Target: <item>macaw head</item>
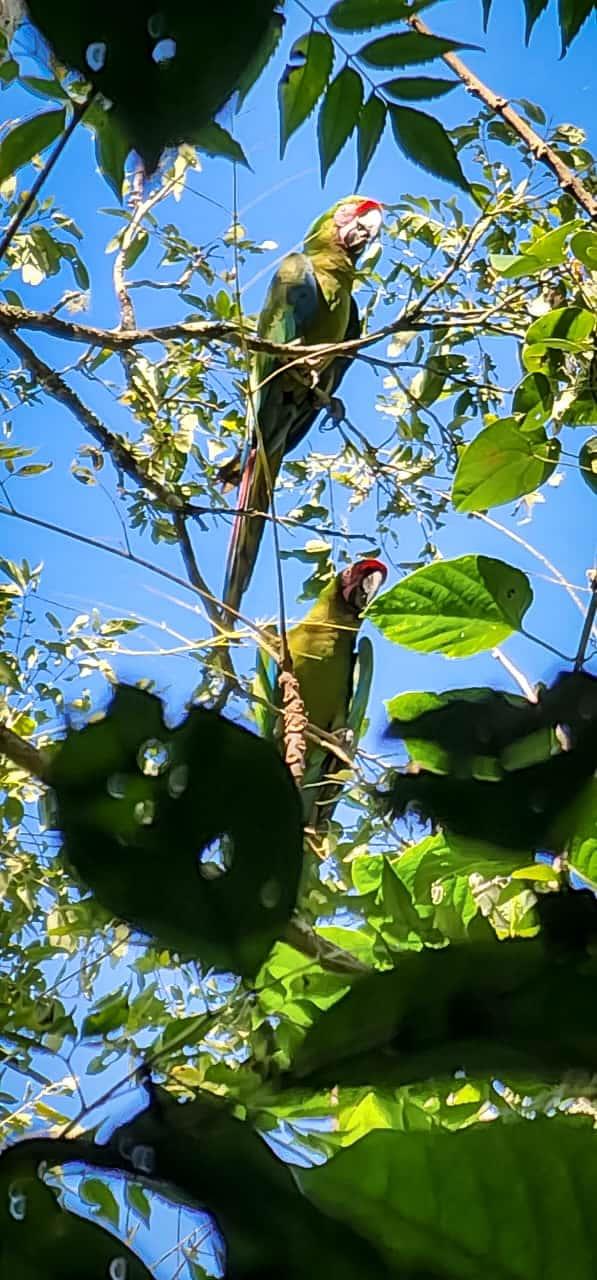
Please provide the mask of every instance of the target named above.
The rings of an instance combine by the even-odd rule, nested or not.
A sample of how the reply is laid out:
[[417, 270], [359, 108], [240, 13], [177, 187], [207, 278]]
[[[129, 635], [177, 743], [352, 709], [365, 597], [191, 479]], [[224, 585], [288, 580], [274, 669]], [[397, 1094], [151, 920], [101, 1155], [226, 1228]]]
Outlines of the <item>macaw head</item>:
[[339, 576], [341, 594], [345, 602], [354, 612], [358, 617], [362, 614], [385, 581], [387, 574], [387, 567], [379, 560], [372, 558], [367, 558], [354, 563], [343, 571]]
[[360, 254], [379, 234], [383, 219], [382, 206], [378, 201], [358, 195], [352, 195], [339, 201], [329, 210], [318, 218], [309, 230], [305, 239], [305, 250], [309, 253], [324, 251], [332, 247], [341, 247], [354, 266]]

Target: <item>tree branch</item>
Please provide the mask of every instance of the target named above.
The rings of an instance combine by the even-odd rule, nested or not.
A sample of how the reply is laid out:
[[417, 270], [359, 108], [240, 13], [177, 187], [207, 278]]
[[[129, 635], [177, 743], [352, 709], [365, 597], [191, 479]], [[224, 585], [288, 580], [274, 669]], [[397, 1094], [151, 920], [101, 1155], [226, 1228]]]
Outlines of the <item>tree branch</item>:
[[49, 761], [45, 752], [19, 736], [5, 724], [0, 721], [0, 756], [4, 756], [24, 771], [47, 783], [49, 779]]
[[17, 212], [11, 221], [4, 235], [0, 241], [0, 260], [2, 259], [27, 215], [30, 211], [41, 189], [85, 112], [95, 96], [95, 90], [91, 90], [85, 100], [73, 105], [73, 113], [71, 119], [50, 155], [44, 166], [38, 174]]
[[[502, 118], [526, 145], [533, 156], [547, 166], [553, 173], [561, 189], [571, 195], [579, 206], [593, 219], [597, 219], [597, 201], [581, 181], [558, 155], [508, 102], [478, 78], [455, 54], [449, 52], [442, 55], [444, 61], [456, 74], [470, 93], [476, 97]], [[407, 20], [412, 28], [424, 36], [433, 34], [429, 27], [416, 15]]]
[[0, 321], [0, 334], [6, 343], [20, 359], [35, 381], [51, 396], [65, 406], [84, 428], [111, 457], [115, 465], [127, 474], [140, 486], [151, 491], [168, 510], [176, 512], [181, 510], [184, 505], [183, 501], [173, 488], [150, 475], [143, 464], [136, 458], [133, 450], [103, 424], [96, 414], [83, 402], [75, 391], [70, 388], [62, 376], [43, 361], [13, 329], [4, 327]]

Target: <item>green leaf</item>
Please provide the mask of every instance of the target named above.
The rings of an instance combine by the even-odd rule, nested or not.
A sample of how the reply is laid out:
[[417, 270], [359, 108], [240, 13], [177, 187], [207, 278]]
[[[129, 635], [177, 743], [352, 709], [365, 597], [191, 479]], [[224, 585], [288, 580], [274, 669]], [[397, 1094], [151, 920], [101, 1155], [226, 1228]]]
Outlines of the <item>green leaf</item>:
[[593, 1194], [597, 1172], [597, 1147], [590, 1124], [562, 1117], [476, 1125], [449, 1136], [439, 1127], [426, 1132], [372, 1132], [319, 1167], [297, 1170], [297, 1181], [311, 1201], [321, 1210], [336, 1219], [339, 1239], [347, 1225], [372, 1241], [385, 1257], [388, 1275], [448, 1276], [466, 1280], [515, 1276], [525, 1280], [559, 1280], [563, 1273], [577, 1280], [592, 1280], [597, 1241]]
[[284, 19], [282, 14], [274, 12], [271, 23], [262, 42], [253, 57], [240, 76], [237, 86], [237, 112], [241, 108], [246, 98], [261, 74], [272, 58], [280, 42], [284, 27]]
[[346, 66], [328, 86], [320, 111], [318, 127], [319, 150], [321, 165], [321, 180], [323, 185], [330, 167], [347, 141], [356, 126], [363, 101], [363, 85], [360, 75], [350, 67]]
[[424, 77], [399, 77], [383, 83], [380, 87], [388, 96], [403, 100], [429, 100], [441, 97], [460, 85], [460, 81], [451, 79]]
[[376, 150], [382, 136], [386, 122], [387, 110], [385, 103], [373, 92], [361, 110], [358, 125], [357, 148], [358, 161], [356, 185], [358, 188]]
[[548, 0], [524, 0], [526, 19], [525, 42], [528, 45], [532, 30], [538, 18], [547, 7]]
[[501, 561], [478, 555], [471, 555], [452, 560], [437, 561], [414, 572], [372, 602], [365, 615], [389, 640], [421, 652], [439, 652], [449, 657], [465, 657], [500, 644], [514, 630], [520, 630], [522, 618], [531, 604], [532, 592], [527, 577], [517, 569]]
[[553, 404], [553, 394], [549, 380], [545, 375], [540, 373], [531, 373], [524, 377], [516, 389], [513, 399], [512, 410], [515, 414], [519, 413], [525, 415], [533, 414], [534, 418], [538, 422], [538, 414], [542, 415], [541, 420], [545, 421], [549, 417]]
[[553, 473], [558, 461], [561, 447], [558, 440], [548, 439], [543, 428], [531, 434], [523, 432], [513, 419], [505, 419], [484, 429], [460, 454], [452, 489], [452, 502], [455, 509], [462, 512], [481, 511], [512, 501], [539, 488]]
[[290, 57], [295, 61], [288, 64], [279, 85], [279, 96], [281, 151], [283, 157], [289, 139], [311, 113], [325, 89], [331, 74], [334, 58], [334, 45], [327, 34], [313, 30], [296, 41], [292, 48]]
[[20, 690], [20, 681], [18, 675], [4, 658], [0, 657], [0, 685], [16, 690]]
[[534, 274], [543, 269], [543, 264], [530, 253], [513, 254], [505, 253], [490, 253], [487, 258], [493, 270], [498, 274], [507, 279], [514, 279]]
[[85, 122], [91, 125], [95, 134], [95, 149], [98, 166], [102, 174], [117, 197], [121, 197], [126, 161], [130, 148], [130, 142], [119, 124], [114, 112], [105, 110], [93, 104], [91, 109], [88, 109], [84, 118]]
[[45, 77], [23, 76], [20, 79], [20, 83], [25, 86], [38, 96], [55, 100], [69, 102], [69, 96], [58, 80]]
[[447, 38], [412, 31], [403, 33], [388, 35], [375, 40], [362, 47], [357, 54], [367, 65], [382, 68], [400, 67], [428, 62], [448, 52], [465, 49], [476, 49], [480, 47]]
[[392, 127], [396, 142], [407, 158], [427, 171], [456, 185], [464, 190], [468, 190], [468, 184], [461, 167], [454, 146], [442, 124], [433, 117], [413, 108], [390, 106], [389, 110]]
[[3, 136], [0, 142], [0, 183], [50, 145], [64, 130], [66, 114], [64, 109], [38, 114], [19, 124]]
[[107, 1184], [99, 1178], [91, 1177], [82, 1180], [79, 1187], [79, 1194], [84, 1203], [90, 1206], [99, 1215], [117, 1227], [119, 1223], [119, 1208], [115, 1196]]
[[126, 989], [116, 993], [112, 993], [100, 1000], [93, 1011], [84, 1018], [81, 1033], [83, 1037], [94, 1037], [103, 1036], [126, 1023], [129, 1010], [129, 993]]
[[149, 243], [149, 235], [147, 231], [142, 228], [137, 233], [129, 244], [123, 256], [123, 264], [126, 269], [132, 267], [147, 247]]
[[151, 1215], [151, 1203], [144, 1189], [138, 1184], [127, 1179], [125, 1182], [125, 1195], [126, 1203], [139, 1218], [147, 1225], [149, 1224]]
[[589, 16], [595, 11], [595, 0], [559, 0], [559, 18], [562, 41], [562, 56], [564, 56], [581, 27]]
[[589, 311], [580, 307], [562, 307], [553, 310], [535, 320], [529, 327], [525, 336], [525, 346], [539, 344], [561, 350], [575, 351], [582, 350], [595, 326], [595, 316]]
[[354, 31], [365, 30], [395, 22], [408, 19], [413, 14], [413, 7], [409, 0], [338, 0], [327, 13], [327, 21], [332, 28], [341, 31]]
[[[498, 1076], [513, 1066], [533, 1068], [552, 1077], [563, 1070], [590, 1064], [597, 1047], [597, 1030], [587, 1024], [583, 1001], [591, 1000], [596, 968], [587, 963], [583, 953], [565, 963], [540, 940], [499, 942], [493, 939], [401, 955], [395, 968], [361, 978], [309, 1028], [291, 1064], [288, 1083], [306, 1082], [310, 1088], [379, 1085], [385, 1088], [453, 1076], [455, 1070]], [[400, 876], [400, 858], [396, 859], [395, 872]], [[554, 1023], [558, 1028], [558, 1037], [551, 1034]]]
[[593, 493], [597, 493], [597, 434], [585, 441], [579, 453], [579, 465], [583, 479]]
[[572, 251], [578, 260], [582, 262], [590, 271], [597, 272], [597, 232], [587, 231], [580, 231], [573, 238], [571, 242], [571, 247]]
[[[106, 717], [78, 731], [70, 731], [52, 762], [52, 781], [58, 804], [57, 825], [62, 829], [67, 862], [93, 891], [101, 906], [156, 939], [160, 945], [239, 973], [253, 974], [284, 928], [294, 908], [302, 859], [302, 825], [299, 795], [275, 747], [216, 714], [196, 706], [175, 730], [165, 726], [159, 699], [135, 687], [119, 686]], [[220, 854], [220, 872], [212, 860]], [[226, 791], [219, 784], [226, 777]]]
[[198, 130], [193, 131], [192, 142], [199, 150], [211, 156], [227, 158], [246, 167], [250, 167], [241, 146], [223, 126], [212, 121]]

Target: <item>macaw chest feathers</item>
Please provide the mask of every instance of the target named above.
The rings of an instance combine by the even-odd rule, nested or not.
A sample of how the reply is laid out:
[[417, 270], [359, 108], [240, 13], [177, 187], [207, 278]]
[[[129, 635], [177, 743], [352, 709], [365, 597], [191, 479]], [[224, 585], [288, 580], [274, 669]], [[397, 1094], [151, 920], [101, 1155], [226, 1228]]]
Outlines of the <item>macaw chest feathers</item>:
[[319, 625], [300, 625], [289, 633], [289, 643], [295, 672], [299, 683], [307, 717], [311, 723], [329, 732], [345, 722], [352, 670], [352, 657], [357, 627], [337, 627], [326, 623]]

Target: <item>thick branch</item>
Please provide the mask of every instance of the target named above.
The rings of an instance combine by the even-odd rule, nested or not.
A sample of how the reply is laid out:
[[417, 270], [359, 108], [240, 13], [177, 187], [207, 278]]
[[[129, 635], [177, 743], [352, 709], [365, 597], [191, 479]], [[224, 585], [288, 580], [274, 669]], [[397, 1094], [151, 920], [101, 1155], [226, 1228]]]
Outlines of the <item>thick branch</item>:
[[[532, 155], [551, 170], [562, 190], [570, 194], [581, 208], [593, 219], [597, 218], [597, 201], [581, 181], [558, 155], [508, 102], [483, 82], [453, 53], [442, 54], [445, 63], [453, 70], [469, 91], [503, 119], [527, 146]], [[408, 21], [412, 28], [424, 35], [434, 34], [420, 18], [413, 16]]]
[[7, 345], [15, 352], [34, 379], [47, 393], [65, 406], [84, 428], [111, 457], [115, 465], [131, 477], [136, 483], [149, 490], [171, 511], [180, 511], [184, 504], [174, 489], [148, 474], [144, 466], [135, 456], [131, 448], [105, 426], [97, 416], [68, 385], [62, 376], [42, 360], [15, 331], [0, 324], [0, 333]]
[[29, 742], [22, 738], [6, 725], [0, 722], [0, 756], [4, 756], [24, 771], [45, 782], [49, 780], [49, 763], [46, 754]]

